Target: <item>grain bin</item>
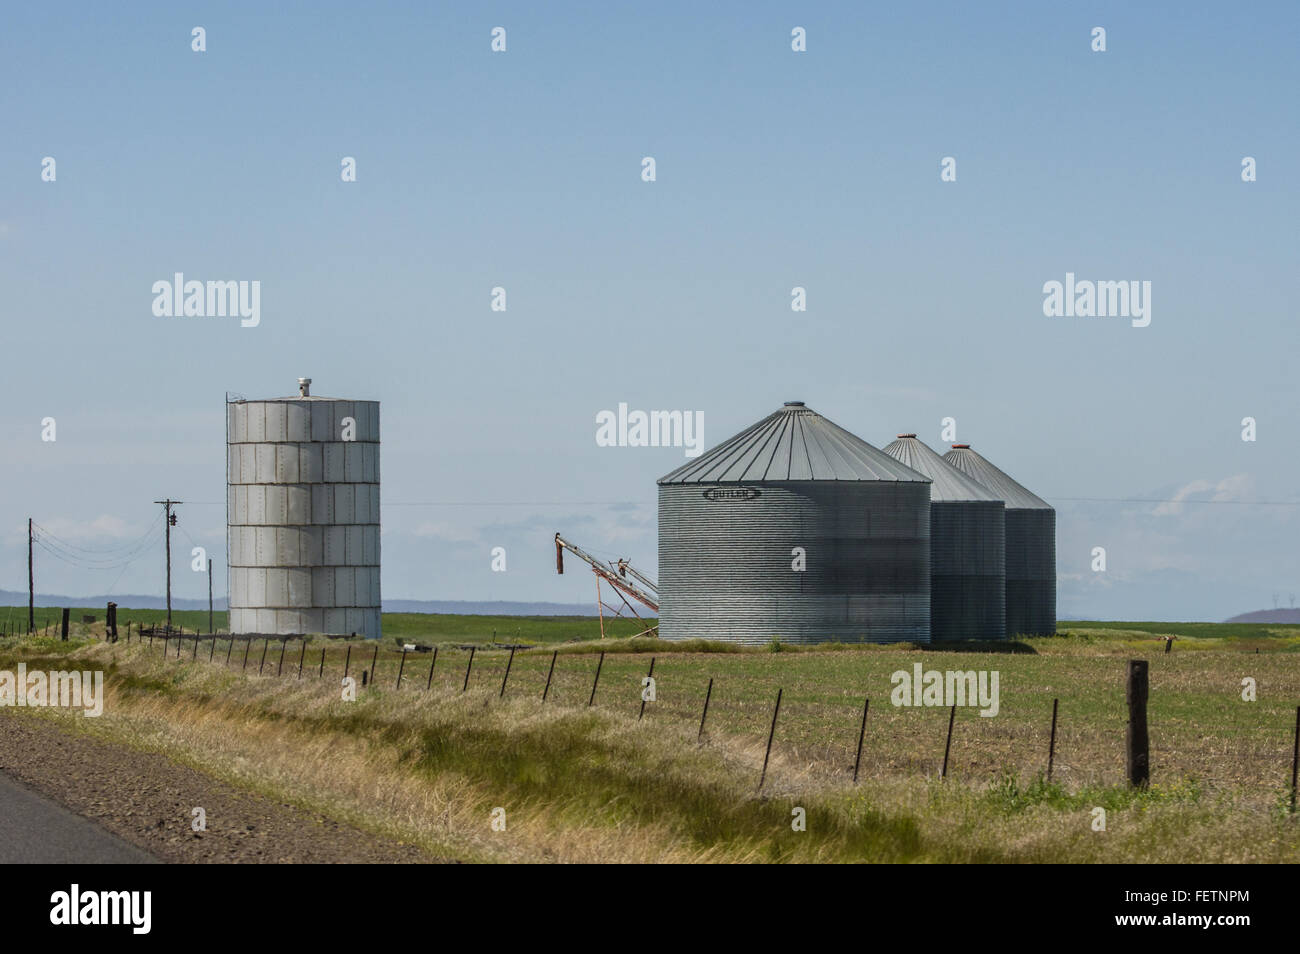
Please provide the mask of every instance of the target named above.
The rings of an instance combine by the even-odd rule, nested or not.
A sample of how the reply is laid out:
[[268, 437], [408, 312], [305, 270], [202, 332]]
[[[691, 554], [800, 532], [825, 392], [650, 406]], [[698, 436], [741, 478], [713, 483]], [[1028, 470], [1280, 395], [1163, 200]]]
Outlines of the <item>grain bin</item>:
[[995, 640], [1006, 637], [1005, 612], [1005, 508], [1002, 500], [945, 460], [910, 432], [883, 448], [886, 453], [930, 479], [931, 641], [970, 639]]
[[375, 401], [354, 401], [311, 396], [309, 379], [299, 379], [299, 395], [276, 399], [227, 401], [228, 545], [230, 632], [246, 634], [354, 633], [377, 639], [380, 635], [380, 549], [379, 404]]
[[775, 637], [792, 643], [909, 641], [923, 643], [929, 640], [929, 480], [796, 401], [791, 403], [659, 480], [659, 541], [660, 635], [666, 639], [705, 638], [760, 644]]
[[1053, 635], [1056, 626], [1055, 510], [1043, 500], [1029, 491], [965, 444], [956, 444], [943, 458], [1004, 501], [1006, 510], [1006, 626], [1008, 635]]

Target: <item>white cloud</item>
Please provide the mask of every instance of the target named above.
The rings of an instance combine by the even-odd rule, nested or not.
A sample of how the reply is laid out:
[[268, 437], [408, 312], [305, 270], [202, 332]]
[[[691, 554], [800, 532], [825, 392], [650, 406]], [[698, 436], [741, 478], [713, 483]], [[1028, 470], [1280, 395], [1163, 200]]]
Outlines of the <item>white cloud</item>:
[[[483, 534], [480, 527], [446, 520], [424, 520], [407, 531], [411, 536], [432, 538], [451, 544], [476, 544], [482, 542]], [[384, 527], [388, 533], [395, 532], [389, 523]]]
[[1222, 479], [1216, 483], [1203, 479], [1197, 479], [1185, 485], [1175, 492], [1171, 501], [1158, 504], [1152, 512], [1154, 516], [1174, 516], [1183, 514], [1183, 503], [1197, 495], [1213, 492], [1211, 496], [1205, 499], [1217, 502], [1241, 501], [1248, 498], [1253, 491], [1254, 482], [1249, 474], [1238, 474]]
[[88, 521], [63, 518], [55, 518], [37, 522], [52, 535], [72, 542], [81, 542], [108, 539], [130, 539], [142, 536], [147, 526], [130, 524], [119, 517], [107, 513]]

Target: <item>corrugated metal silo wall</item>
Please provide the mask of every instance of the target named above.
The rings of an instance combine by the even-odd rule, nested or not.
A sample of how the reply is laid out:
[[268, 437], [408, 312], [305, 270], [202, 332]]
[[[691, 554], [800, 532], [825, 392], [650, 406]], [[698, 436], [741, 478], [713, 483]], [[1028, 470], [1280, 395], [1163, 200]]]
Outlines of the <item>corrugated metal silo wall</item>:
[[1048, 509], [1016, 509], [1006, 511], [1006, 625], [1008, 635], [1053, 635], [1056, 631], [1055, 511]]
[[[229, 404], [228, 503], [229, 508], [230, 626], [233, 633], [291, 634], [295, 633], [360, 634], [377, 639], [381, 635], [380, 556], [379, 403], [371, 401], [311, 400], [237, 402]], [[345, 417], [355, 420], [355, 440], [342, 440]]]
[[931, 503], [931, 639], [935, 641], [970, 639], [992, 640], [1006, 638], [1005, 595], [1005, 530], [1004, 507], [1000, 501], [937, 501]]
[[[930, 616], [929, 484], [921, 482], [817, 482], [744, 484], [676, 484], [659, 486], [659, 543], [660, 635], [667, 639], [710, 638], [757, 644], [775, 637], [791, 643], [928, 641]], [[808, 569], [798, 573], [792, 569], [794, 547], [804, 547]]]

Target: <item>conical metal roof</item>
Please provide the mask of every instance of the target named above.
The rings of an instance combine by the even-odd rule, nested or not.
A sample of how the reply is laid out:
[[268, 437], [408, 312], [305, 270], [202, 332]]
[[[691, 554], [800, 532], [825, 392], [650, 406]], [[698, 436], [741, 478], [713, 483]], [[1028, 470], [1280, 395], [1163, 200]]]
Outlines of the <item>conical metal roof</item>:
[[858, 481], [929, 482], [929, 478], [913, 470], [808, 408], [801, 402], [788, 402], [784, 407], [660, 479], [658, 484], [784, 482], [791, 481]]
[[1006, 510], [1054, 510], [1048, 503], [1028, 490], [965, 444], [956, 444], [942, 459], [973, 479], [1004, 501]]
[[884, 447], [883, 451], [912, 469], [931, 479], [931, 502], [978, 501], [998, 501], [1002, 499], [955, 467], [917, 438], [915, 434], [900, 434], [897, 440]]

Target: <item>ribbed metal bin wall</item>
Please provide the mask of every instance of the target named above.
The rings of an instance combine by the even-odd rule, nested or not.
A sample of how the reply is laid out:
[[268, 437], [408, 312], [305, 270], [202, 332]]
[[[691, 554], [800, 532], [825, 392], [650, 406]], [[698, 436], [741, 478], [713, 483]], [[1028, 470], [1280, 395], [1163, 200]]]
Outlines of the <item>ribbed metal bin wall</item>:
[[[794, 402], [659, 481], [659, 634], [666, 639], [709, 638], [756, 644], [775, 638], [792, 643], [909, 641], [923, 643], [929, 640], [929, 481], [801, 405]], [[796, 546], [806, 552], [806, 570], [792, 570]]]
[[882, 449], [914, 470], [931, 478], [930, 529], [931, 592], [931, 641], [1005, 639], [1006, 635], [1005, 507], [1000, 499], [950, 464], [912, 434], [905, 434]]
[[[228, 402], [228, 563], [230, 570], [230, 626], [233, 633], [293, 634], [298, 633], [351, 634], [377, 638], [381, 633], [380, 554], [379, 402], [298, 397], [269, 400]], [[342, 440], [345, 417], [355, 420], [355, 440]]]
[[1007, 511], [1007, 528], [1008, 548], [1006, 602], [1009, 634], [1017, 635], [1055, 635], [1056, 628], [1055, 513], [1053, 509], [1041, 510], [1019, 509]]
[[966, 445], [955, 445], [943, 458], [1005, 502], [1006, 628], [1008, 636], [1029, 635], [1053, 635], [1056, 631], [1056, 583], [1055, 512], [1053, 508]]

